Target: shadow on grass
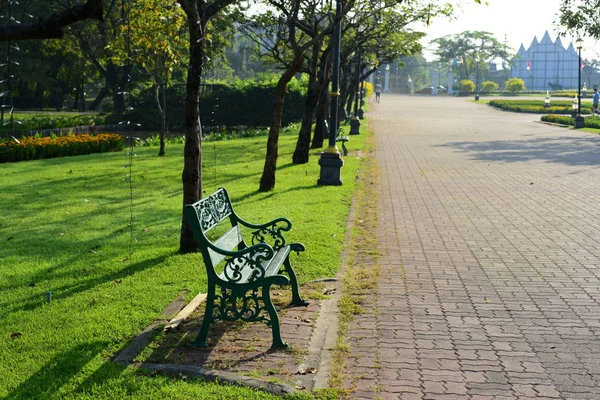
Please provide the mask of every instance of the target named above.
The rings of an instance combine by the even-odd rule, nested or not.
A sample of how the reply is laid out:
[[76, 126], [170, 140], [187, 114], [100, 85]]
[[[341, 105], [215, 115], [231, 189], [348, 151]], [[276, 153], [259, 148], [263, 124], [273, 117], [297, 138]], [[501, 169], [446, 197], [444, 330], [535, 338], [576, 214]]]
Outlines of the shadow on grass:
[[[281, 195], [285, 193], [290, 192], [304, 191], [314, 189], [319, 190], [325, 188], [325, 186], [316, 185], [316, 181], [314, 185], [308, 185], [292, 187], [288, 189], [282, 190], [276, 190], [268, 192], [262, 192], [257, 190], [241, 196], [236, 196], [235, 193], [229, 193], [230, 195], [231, 201], [234, 207], [238, 204], [242, 204], [249, 200], [251, 200], [255, 197], [259, 195], [263, 195], [264, 196], [263, 200], [270, 198], [276, 195]], [[221, 185], [225, 188], [227, 186]]]
[[439, 146], [456, 148], [458, 151], [469, 154], [472, 159], [484, 161], [515, 162], [523, 162], [539, 160], [551, 163], [558, 163], [573, 166], [600, 166], [600, 158], [598, 154], [600, 139], [596, 134], [583, 137], [548, 137], [514, 141], [455, 142], [447, 143]]
[[53, 397], [60, 388], [68, 382], [81, 371], [82, 368], [87, 364], [108, 346], [108, 342], [95, 341], [90, 343], [82, 344], [74, 347], [62, 353], [57, 354], [54, 358], [41, 367], [38, 371], [23, 382], [4, 399], [8, 400], [22, 400], [43, 399]]
[[[59, 301], [82, 292], [86, 291], [103, 284], [124, 279], [142, 271], [157, 265], [163, 262], [169, 257], [178, 253], [173, 252], [132, 264], [115, 272], [79, 281], [69, 284], [52, 288], [52, 296], [55, 301]], [[33, 310], [46, 304], [46, 299], [37, 293], [28, 297], [10, 302], [0, 303], [0, 308], [6, 314], [13, 312]]]

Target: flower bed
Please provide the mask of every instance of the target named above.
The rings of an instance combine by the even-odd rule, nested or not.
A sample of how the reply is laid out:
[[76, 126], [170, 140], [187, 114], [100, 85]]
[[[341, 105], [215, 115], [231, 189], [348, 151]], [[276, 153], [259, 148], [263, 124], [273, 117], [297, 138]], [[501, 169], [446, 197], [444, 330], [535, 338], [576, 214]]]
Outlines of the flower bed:
[[94, 135], [82, 134], [80, 135], [74, 135], [55, 137], [26, 137], [19, 139], [14, 138], [0, 139], [0, 163], [52, 158], [106, 152], [119, 151], [123, 149], [123, 141], [121, 135], [117, 134], [98, 134]]

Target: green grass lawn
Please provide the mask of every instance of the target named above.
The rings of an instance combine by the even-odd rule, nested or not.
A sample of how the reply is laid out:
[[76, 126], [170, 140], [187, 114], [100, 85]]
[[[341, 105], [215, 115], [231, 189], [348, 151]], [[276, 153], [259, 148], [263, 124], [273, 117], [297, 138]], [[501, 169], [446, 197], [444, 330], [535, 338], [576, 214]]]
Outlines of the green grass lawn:
[[[206, 289], [206, 274], [199, 254], [181, 255], [177, 253], [182, 206], [181, 171], [183, 166], [182, 145], [169, 145], [166, 157], [156, 157], [156, 147], [137, 148], [132, 168], [133, 201], [131, 205], [126, 152], [62, 158], [0, 165], [0, 395], [2, 399], [186, 399], [275, 398], [249, 389], [222, 386], [197, 380], [185, 381], [150, 376], [134, 369], [116, 366], [110, 360], [147, 325], [157, 318], [164, 307], [185, 289], [189, 298]], [[315, 185], [319, 175], [318, 157], [313, 151], [308, 165], [291, 165], [291, 158], [297, 137], [294, 132], [281, 136], [276, 188], [268, 193], [256, 192], [264, 161], [266, 138], [252, 138], [206, 143], [203, 150], [203, 184], [207, 195], [221, 185], [227, 188], [237, 212], [248, 221], [263, 222], [282, 215], [294, 223], [288, 240], [305, 243], [307, 251], [291, 259], [301, 282], [334, 275], [339, 266], [346, 221], [361, 161], [353, 152], [363, 148], [365, 135], [352, 136], [348, 145], [351, 155], [345, 157], [342, 172], [343, 185], [339, 187], [322, 187]], [[129, 255], [131, 239], [129, 225], [131, 207], [133, 211], [133, 233], [137, 239]], [[52, 303], [47, 302], [46, 291], [52, 291]]]

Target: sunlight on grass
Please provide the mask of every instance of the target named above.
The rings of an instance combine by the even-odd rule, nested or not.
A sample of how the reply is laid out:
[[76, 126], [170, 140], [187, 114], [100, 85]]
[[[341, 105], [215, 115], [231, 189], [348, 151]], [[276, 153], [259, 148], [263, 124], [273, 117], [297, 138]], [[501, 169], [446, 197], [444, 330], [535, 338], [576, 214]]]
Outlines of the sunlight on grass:
[[[199, 254], [181, 255], [178, 251], [182, 204], [181, 185], [182, 145], [170, 145], [166, 157], [157, 157], [155, 148], [137, 148], [132, 170], [133, 199], [130, 203], [127, 161], [124, 152], [62, 158], [1, 165], [0, 262], [0, 397], [12, 399], [88, 398], [93, 399], [235, 398], [260, 399], [274, 397], [256, 391], [189, 380], [185, 382], [162, 377], [148, 377], [131, 368], [123, 369], [109, 360], [146, 326], [158, 317], [162, 309], [185, 289], [189, 298], [206, 288], [206, 274]], [[318, 157], [313, 150], [308, 165], [291, 165], [291, 157], [296, 140], [294, 133], [281, 136], [276, 187], [273, 192], [259, 193], [257, 188], [264, 161], [266, 138], [252, 138], [206, 143], [203, 150], [204, 191], [207, 195], [221, 185], [227, 188], [237, 212], [245, 219], [260, 223], [283, 215], [294, 223], [288, 239], [304, 243], [308, 251], [292, 258], [300, 282], [334, 276], [339, 267], [346, 222], [361, 158], [353, 155], [363, 148], [365, 135], [352, 136], [342, 172], [343, 185], [339, 187], [322, 187], [315, 185], [319, 175]], [[133, 233], [137, 241], [132, 244], [129, 226], [131, 203], [133, 211]], [[46, 293], [51, 292], [50, 304]]]

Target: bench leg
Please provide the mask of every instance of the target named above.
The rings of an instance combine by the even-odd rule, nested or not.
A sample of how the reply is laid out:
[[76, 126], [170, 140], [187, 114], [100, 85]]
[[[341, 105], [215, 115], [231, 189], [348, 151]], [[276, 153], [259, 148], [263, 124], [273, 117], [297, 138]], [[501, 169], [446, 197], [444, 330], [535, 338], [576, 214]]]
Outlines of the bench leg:
[[291, 305], [298, 306], [308, 306], [309, 302], [301, 298], [299, 294], [299, 288], [297, 278], [295, 273], [292, 267], [288, 256], [284, 261], [285, 271], [290, 277], [290, 283], [292, 291], [292, 298]]
[[276, 310], [272, 302], [270, 295], [270, 285], [262, 286], [262, 298], [270, 318], [270, 323], [272, 331], [272, 344], [271, 349], [273, 350], [286, 349], [288, 346], [283, 340], [281, 336], [280, 323], [278, 315]]
[[206, 302], [206, 306], [204, 316], [202, 323], [201, 329], [196, 339], [192, 342], [192, 346], [207, 348], [208, 346], [207, 342], [208, 332], [210, 326], [213, 321], [213, 313], [215, 297], [215, 286], [209, 284]]
[[348, 155], [348, 150], [345, 144], [345, 142], [342, 142], [343, 155], [346, 156]]

